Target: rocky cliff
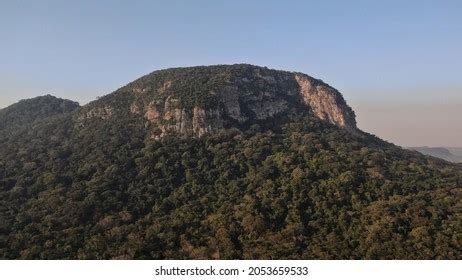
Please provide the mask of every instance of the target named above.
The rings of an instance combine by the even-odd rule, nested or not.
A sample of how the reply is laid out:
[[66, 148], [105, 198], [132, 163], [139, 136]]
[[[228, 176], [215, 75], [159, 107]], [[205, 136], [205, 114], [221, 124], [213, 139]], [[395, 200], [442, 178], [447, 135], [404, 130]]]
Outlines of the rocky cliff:
[[[352, 131], [356, 130], [355, 114], [338, 91], [321, 81], [304, 74], [274, 70], [256, 66], [239, 64], [202, 67], [179, 68], [156, 71], [133, 82], [89, 106], [79, 115], [79, 120], [94, 118], [107, 119], [113, 117], [117, 117], [117, 113], [128, 113], [144, 118], [147, 127], [152, 129], [152, 138], [160, 138], [172, 132], [200, 137], [208, 133], [213, 133], [229, 127], [237, 127], [251, 122], [275, 118], [295, 109], [310, 113], [320, 119], [342, 128]], [[114, 102], [116, 98], [125, 102]]]

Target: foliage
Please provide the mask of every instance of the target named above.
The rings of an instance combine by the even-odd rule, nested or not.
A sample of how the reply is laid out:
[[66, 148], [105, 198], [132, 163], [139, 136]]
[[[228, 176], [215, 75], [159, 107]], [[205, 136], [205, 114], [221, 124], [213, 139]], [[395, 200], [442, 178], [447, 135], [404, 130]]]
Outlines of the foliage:
[[202, 258], [321, 259], [462, 259], [462, 225], [461, 221], [462, 197], [462, 167], [405, 150], [363, 133], [353, 134], [329, 125], [307, 115], [301, 114], [255, 124], [198, 139], [172, 135], [157, 141], [149, 140], [142, 120], [128, 117], [104, 120], [96, 119], [82, 127], [77, 125], [72, 112], [42, 119], [31, 127], [0, 132], [0, 259], [198, 259]]
[[79, 108], [79, 104], [75, 102], [54, 97], [50, 95], [46, 95], [27, 100], [23, 100], [9, 107], [0, 110], [0, 131], [5, 129], [12, 130], [16, 129], [20, 127], [29, 126], [33, 125], [35, 121], [40, 121], [46, 118], [73, 111]]

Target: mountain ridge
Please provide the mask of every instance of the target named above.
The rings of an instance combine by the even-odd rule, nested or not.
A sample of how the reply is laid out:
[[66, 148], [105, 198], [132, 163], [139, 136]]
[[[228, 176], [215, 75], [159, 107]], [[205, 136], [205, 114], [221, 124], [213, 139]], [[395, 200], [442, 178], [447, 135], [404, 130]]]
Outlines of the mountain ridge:
[[452, 162], [458, 163], [462, 163], [462, 156], [454, 154], [451, 150], [451, 148], [441, 147], [433, 147], [424, 146], [420, 147], [408, 147], [408, 149], [417, 151], [425, 155], [427, 155], [443, 159]]

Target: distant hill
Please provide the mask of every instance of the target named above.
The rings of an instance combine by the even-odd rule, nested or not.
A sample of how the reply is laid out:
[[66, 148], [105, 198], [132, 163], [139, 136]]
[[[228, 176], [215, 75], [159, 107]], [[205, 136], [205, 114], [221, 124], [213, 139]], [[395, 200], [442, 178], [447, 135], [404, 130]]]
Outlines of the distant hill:
[[462, 148], [456, 148], [434, 147], [428, 147], [424, 146], [426, 147], [409, 147], [408, 149], [417, 151], [425, 155], [427, 155], [443, 159], [447, 161], [454, 162], [459, 163], [457, 162], [462, 162], [462, 156], [459, 154], [462, 152]]
[[36, 121], [40, 121], [50, 117], [74, 111], [80, 107], [78, 103], [76, 102], [59, 98], [50, 95], [47, 95], [20, 101], [6, 108], [0, 109], [0, 130], [5, 129], [16, 129], [22, 127], [33, 125]]
[[446, 147], [451, 153], [457, 156], [458, 156], [462, 157], [462, 147]]
[[0, 180], [0, 259], [462, 259], [462, 254], [462, 166], [393, 145], [357, 128], [354, 112], [336, 89], [306, 74], [274, 70], [257, 66], [239, 64], [168, 69], [153, 72], [81, 108], [75, 103], [51, 97], [22, 101], [0, 112]]

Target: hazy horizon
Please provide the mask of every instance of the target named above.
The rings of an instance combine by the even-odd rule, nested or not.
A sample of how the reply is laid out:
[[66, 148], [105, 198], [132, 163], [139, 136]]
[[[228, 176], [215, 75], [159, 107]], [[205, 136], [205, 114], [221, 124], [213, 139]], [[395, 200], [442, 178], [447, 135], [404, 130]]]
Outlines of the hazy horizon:
[[6, 1], [0, 4], [0, 33], [5, 43], [0, 46], [0, 109], [23, 99], [48, 94], [77, 101], [83, 104], [109, 93], [143, 75], [158, 69], [182, 66], [247, 63], [283, 70], [302, 72], [323, 80], [339, 90], [356, 113], [359, 127], [384, 139], [402, 146], [462, 146], [462, 83], [460, 76], [462, 68], [462, 38], [458, 35], [462, 30], [462, 1], [389, 1], [385, 3], [332, 1], [328, 3], [308, 3], [304, 1], [290, 1], [291, 5], [261, 1], [236, 1], [225, 3], [207, 2], [203, 5], [185, 1], [171, 1], [164, 3], [153, 1], [81, 1], [77, 3], [50, 1]]

